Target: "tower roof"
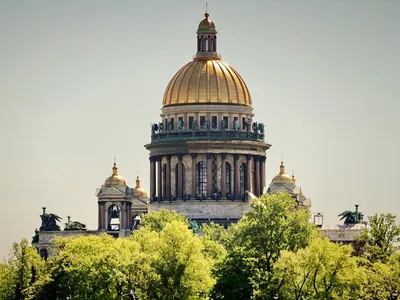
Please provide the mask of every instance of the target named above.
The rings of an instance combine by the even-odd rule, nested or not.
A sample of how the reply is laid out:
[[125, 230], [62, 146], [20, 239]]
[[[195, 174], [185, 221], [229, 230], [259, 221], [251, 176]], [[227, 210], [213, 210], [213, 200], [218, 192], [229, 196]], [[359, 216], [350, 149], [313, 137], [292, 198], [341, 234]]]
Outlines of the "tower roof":
[[217, 33], [216, 28], [214, 23], [209, 17], [209, 15], [207, 11], [205, 14], [205, 19], [202, 20], [199, 24], [198, 28], [197, 33], [204, 32], [210, 32]]
[[113, 171], [111, 176], [106, 179], [105, 184], [106, 185], [126, 185], [124, 178], [118, 175], [117, 170], [118, 172], [118, 170], [115, 161], [112, 169]]
[[285, 167], [283, 162], [282, 160], [280, 167], [280, 171], [278, 175], [277, 175], [273, 178], [271, 183], [294, 183], [293, 180], [293, 178], [289, 175], [285, 173]]
[[193, 60], [182, 67], [173, 77], [170, 81], [166, 89], [163, 100], [163, 106], [194, 104], [226, 104], [251, 106], [252, 103], [249, 91], [244, 81], [237, 71], [227, 63], [221, 60], [217, 50], [217, 45], [215, 24], [211, 21], [206, 11], [205, 18], [200, 23], [197, 32], [197, 52]]

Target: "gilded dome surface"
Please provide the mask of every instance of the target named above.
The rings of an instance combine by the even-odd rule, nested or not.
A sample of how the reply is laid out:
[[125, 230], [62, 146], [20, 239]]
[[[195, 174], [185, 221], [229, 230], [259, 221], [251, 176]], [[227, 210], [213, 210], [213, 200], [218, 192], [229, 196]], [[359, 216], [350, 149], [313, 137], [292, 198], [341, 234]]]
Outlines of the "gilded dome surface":
[[231, 104], [251, 106], [252, 103], [249, 91], [244, 81], [235, 69], [225, 62], [218, 59], [195, 59], [184, 66], [176, 73], [169, 83], [164, 95], [163, 102], [163, 106], [186, 104]]
[[283, 161], [282, 163], [281, 161], [280, 170], [279, 174], [275, 176], [272, 180], [272, 183], [294, 183], [293, 178], [287, 174], [285, 172]]
[[146, 191], [140, 186], [140, 180], [138, 176], [136, 180], [136, 185], [134, 191], [134, 196], [139, 197], [147, 197], [148, 195]]
[[216, 31], [215, 25], [209, 18], [208, 19], [209, 15], [207, 12], [205, 15], [205, 19], [200, 22], [198, 28], [198, 32], [207, 31]]
[[115, 163], [114, 162], [113, 171], [113, 172], [111, 176], [106, 179], [105, 184], [106, 185], [126, 185], [124, 178], [120, 177], [117, 172], [118, 168], [117, 168]]

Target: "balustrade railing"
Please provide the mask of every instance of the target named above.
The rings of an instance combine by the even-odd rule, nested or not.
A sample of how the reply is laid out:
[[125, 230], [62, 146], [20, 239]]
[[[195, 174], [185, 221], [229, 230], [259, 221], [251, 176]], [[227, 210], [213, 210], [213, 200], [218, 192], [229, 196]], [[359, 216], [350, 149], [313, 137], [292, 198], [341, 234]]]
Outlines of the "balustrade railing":
[[232, 140], [255, 141], [264, 141], [265, 133], [250, 131], [252, 130], [238, 130], [216, 129], [209, 129], [189, 129], [187, 130], [179, 129], [163, 131], [159, 131], [157, 132], [153, 131], [151, 137], [151, 143], [157, 143], [175, 141], [185, 141], [208, 140]]

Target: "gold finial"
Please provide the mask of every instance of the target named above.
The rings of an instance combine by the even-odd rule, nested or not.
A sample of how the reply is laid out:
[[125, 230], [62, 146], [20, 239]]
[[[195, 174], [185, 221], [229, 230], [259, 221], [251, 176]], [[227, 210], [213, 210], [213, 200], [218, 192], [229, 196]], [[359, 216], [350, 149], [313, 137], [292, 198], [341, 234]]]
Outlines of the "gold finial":
[[114, 156], [114, 160], [113, 169], [112, 167], [113, 171], [112, 176], [114, 176], [118, 175], [117, 171], [118, 169], [116, 165], [116, 160]]
[[139, 176], [137, 176], [136, 183], [136, 188], [140, 188], [140, 181]]
[[280, 173], [279, 174], [281, 175], [285, 173], [285, 167], [283, 161], [281, 161], [280, 169]]

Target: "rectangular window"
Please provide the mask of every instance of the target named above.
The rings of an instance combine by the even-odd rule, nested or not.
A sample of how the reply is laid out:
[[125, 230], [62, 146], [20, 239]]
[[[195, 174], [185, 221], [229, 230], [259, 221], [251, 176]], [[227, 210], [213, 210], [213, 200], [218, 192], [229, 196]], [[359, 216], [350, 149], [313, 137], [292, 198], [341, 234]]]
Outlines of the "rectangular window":
[[189, 129], [193, 129], [194, 127], [194, 117], [193, 116], [189, 116]]
[[174, 130], [174, 118], [171, 118], [171, 123], [170, 121], [171, 125], [171, 130]]
[[223, 119], [225, 128], [224, 126], [224, 129], [228, 129], [228, 119], [229, 121], [228, 116], [224, 116]]
[[204, 129], [205, 128], [206, 118], [205, 116], [200, 116], [200, 128]]
[[246, 130], [246, 118], [244, 117], [242, 117], [242, 130]]
[[217, 116], [212, 116], [212, 129], [217, 129], [218, 126], [217, 123], [218, 125], [217, 121], [218, 123]]

